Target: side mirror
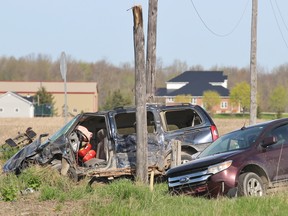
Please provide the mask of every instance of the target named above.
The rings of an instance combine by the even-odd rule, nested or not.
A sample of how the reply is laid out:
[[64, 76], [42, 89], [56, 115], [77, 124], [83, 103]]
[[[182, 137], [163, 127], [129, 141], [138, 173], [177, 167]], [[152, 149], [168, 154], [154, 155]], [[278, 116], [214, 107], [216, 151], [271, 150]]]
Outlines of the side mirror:
[[265, 148], [273, 144], [277, 143], [277, 138], [275, 136], [272, 136], [264, 138], [263, 142], [262, 142], [261, 146]]

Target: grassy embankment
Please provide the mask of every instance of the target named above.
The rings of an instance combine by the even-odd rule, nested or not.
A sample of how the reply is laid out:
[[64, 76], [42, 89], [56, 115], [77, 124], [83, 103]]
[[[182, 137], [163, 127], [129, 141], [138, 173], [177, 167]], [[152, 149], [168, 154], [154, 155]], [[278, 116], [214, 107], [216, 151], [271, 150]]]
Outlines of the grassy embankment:
[[[243, 197], [230, 199], [222, 197], [217, 199], [209, 199], [200, 197], [180, 196], [173, 196], [169, 194], [165, 183], [156, 184], [153, 193], [149, 190], [148, 186], [139, 185], [127, 180], [117, 180], [108, 184], [94, 184], [88, 188], [86, 179], [79, 183], [75, 183], [53, 171], [42, 168], [35, 167], [27, 170], [17, 178], [13, 175], [9, 176], [1, 176], [0, 185], [0, 190], [13, 198], [11, 190], [18, 191], [12, 202], [8, 200], [9, 202], [0, 201], [0, 214], [11, 215], [215, 215], [219, 216], [226, 215], [251, 215], [255, 216], [272, 215], [287, 215], [288, 207], [288, 192], [282, 192], [264, 197], [256, 198]], [[34, 193], [28, 193], [24, 189], [29, 187], [34, 189]]]

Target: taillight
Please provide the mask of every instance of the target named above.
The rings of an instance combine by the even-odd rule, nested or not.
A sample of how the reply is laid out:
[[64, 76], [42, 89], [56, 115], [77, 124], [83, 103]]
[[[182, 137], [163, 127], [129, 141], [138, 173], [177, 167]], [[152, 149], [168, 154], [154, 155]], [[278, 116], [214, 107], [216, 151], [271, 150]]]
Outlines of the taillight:
[[215, 125], [213, 125], [210, 127], [212, 135], [212, 140], [214, 141], [219, 138], [219, 136], [217, 128]]

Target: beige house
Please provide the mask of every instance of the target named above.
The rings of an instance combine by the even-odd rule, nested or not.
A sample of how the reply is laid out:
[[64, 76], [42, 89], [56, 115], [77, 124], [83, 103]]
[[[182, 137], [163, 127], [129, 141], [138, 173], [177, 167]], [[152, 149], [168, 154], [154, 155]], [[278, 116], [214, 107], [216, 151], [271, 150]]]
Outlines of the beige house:
[[[97, 82], [66, 82], [67, 90], [67, 101], [68, 111], [71, 115], [75, 115], [81, 112], [94, 112], [98, 111], [98, 97]], [[46, 91], [52, 94], [54, 97], [55, 104], [54, 107], [56, 110], [59, 117], [63, 114], [63, 109], [65, 101], [65, 97], [64, 82], [40, 82], [36, 81], [32, 82], [12, 81], [0, 81], [0, 96], [5, 93], [9, 91], [14, 92], [20, 95], [25, 97], [34, 96], [36, 92], [41, 88], [39, 87], [45, 87]], [[37, 104], [37, 100], [33, 102]]]

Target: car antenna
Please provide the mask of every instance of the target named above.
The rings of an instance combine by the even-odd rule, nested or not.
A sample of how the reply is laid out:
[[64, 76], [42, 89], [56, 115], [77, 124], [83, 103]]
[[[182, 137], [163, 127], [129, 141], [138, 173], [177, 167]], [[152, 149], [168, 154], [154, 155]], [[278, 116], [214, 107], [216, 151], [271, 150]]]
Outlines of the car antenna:
[[246, 124], [246, 120], [245, 118], [244, 124], [241, 129], [242, 130], [243, 130], [247, 127], [245, 126]]

